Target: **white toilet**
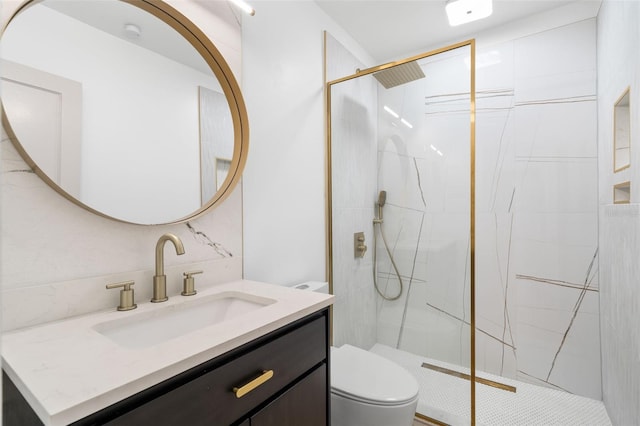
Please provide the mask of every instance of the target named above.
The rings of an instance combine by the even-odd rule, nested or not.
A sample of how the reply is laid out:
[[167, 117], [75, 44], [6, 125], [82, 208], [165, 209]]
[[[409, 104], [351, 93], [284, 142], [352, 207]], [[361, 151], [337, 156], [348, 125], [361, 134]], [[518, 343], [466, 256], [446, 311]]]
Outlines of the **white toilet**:
[[407, 370], [387, 359], [362, 349], [345, 344], [339, 348], [331, 348], [331, 410], [332, 426], [410, 426], [413, 422], [418, 400], [418, 382]]
[[[418, 400], [418, 382], [406, 369], [383, 357], [353, 346], [346, 344], [338, 348], [331, 347], [331, 426], [412, 426]], [[327, 284], [319, 282], [307, 282], [295, 286], [296, 288], [323, 292], [328, 292]]]

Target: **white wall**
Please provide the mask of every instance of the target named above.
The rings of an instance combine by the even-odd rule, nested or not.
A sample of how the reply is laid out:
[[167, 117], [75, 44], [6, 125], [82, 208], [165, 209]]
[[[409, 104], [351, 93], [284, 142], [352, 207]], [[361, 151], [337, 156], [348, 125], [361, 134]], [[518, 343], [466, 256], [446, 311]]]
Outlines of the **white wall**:
[[[598, 59], [598, 131], [599, 201], [600, 211], [599, 220], [601, 297], [600, 302], [601, 315], [603, 400], [613, 424], [618, 425], [640, 424], [640, 328], [638, 324], [638, 313], [640, 309], [640, 263], [640, 152], [640, 31], [640, 3], [636, 1], [619, 1], [605, 0], [598, 16], [598, 35], [597, 39]], [[629, 169], [613, 173], [613, 106], [620, 96], [630, 86], [631, 136], [631, 156]], [[631, 205], [613, 205], [613, 185], [625, 181], [631, 181]]]
[[[29, 169], [3, 133], [1, 148], [2, 181], [0, 191], [3, 202], [0, 209], [2, 220], [0, 231], [1, 246], [0, 279], [2, 286], [2, 329], [7, 330], [117, 306], [119, 292], [104, 290], [105, 283], [134, 279], [137, 300], [141, 303], [150, 298], [156, 240], [165, 232], [174, 232], [184, 241], [186, 254], [178, 257], [167, 248], [165, 261], [169, 296], [179, 294], [182, 271], [190, 269], [202, 269], [206, 271], [199, 279], [199, 285], [203, 286], [242, 278], [242, 202], [240, 185], [222, 205], [188, 224], [157, 226], [128, 225], [94, 215], [74, 205], [49, 188]], [[227, 6], [221, 9], [232, 16], [216, 15], [208, 8], [193, 0], [174, 1], [173, 6], [193, 20], [214, 43], [221, 39], [220, 49], [238, 77], [241, 51], [240, 26]], [[6, 1], [2, 6], [3, 24], [20, 2]]]
[[371, 63], [371, 59], [312, 1], [266, 1], [256, 3], [256, 16], [243, 18], [243, 91], [247, 105], [251, 130], [251, 147], [243, 179], [244, 203], [244, 228], [245, 278], [287, 285], [307, 280], [325, 280], [325, 134], [323, 88], [323, 31], [327, 30], [343, 43], [365, 63]]

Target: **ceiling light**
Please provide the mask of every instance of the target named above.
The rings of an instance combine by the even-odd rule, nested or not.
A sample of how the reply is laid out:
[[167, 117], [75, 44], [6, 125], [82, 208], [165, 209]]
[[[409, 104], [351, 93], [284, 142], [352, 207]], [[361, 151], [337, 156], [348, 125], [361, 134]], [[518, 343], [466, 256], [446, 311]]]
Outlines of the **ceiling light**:
[[237, 6], [244, 12], [252, 16], [254, 16], [255, 15], [255, 11], [249, 4], [242, 0], [230, 0], [231, 2]]
[[455, 26], [463, 24], [488, 17], [492, 14], [492, 0], [449, 0], [445, 7], [450, 25]]

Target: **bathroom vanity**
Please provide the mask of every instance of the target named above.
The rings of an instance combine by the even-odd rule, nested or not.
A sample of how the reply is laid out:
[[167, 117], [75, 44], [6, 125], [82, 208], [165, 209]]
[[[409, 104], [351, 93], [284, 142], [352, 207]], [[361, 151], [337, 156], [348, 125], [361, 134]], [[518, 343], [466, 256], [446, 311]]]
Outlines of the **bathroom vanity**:
[[[162, 308], [150, 303], [139, 304], [141, 312], [104, 312], [6, 334], [3, 344], [4, 385], [3, 390], [4, 425], [48, 424], [169, 425], [185, 424], [194, 425], [326, 425], [330, 416], [329, 399], [329, 308], [333, 296], [247, 281], [239, 281], [213, 287], [198, 294], [201, 300], [173, 297], [174, 304]], [[233, 316], [166, 340], [132, 340], [122, 336], [129, 332], [125, 326], [129, 321], [152, 325], [158, 316], [169, 315], [173, 322], [181, 322], [176, 312], [190, 313], [203, 308], [208, 309], [210, 301], [232, 298], [264, 303], [257, 308]], [[153, 333], [151, 326], [144, 325], [138, 332]], [[157, 309], [168, 309], [167, 313], [156, 314]], [[227, 311], [239, 309], [229, 305]], [[183, 309], [184, 302], [193, 305]]]

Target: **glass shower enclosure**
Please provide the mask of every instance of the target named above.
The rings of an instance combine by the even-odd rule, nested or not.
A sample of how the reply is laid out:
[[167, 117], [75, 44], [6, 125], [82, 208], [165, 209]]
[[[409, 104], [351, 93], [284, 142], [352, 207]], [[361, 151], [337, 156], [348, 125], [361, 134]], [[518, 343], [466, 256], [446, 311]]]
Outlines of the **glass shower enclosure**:
[[334, 39], [326, 34], [327, 154], [328, 275], [331, 291], [336, 297], [333, 313], [333, 346], [350, 344], [391, 359], [411, 372], [420, 384], [418, 415], [437, 423], [454, 424], [475, 424], [475, 239], [475, 42], [470, 40], [400, 61], [362, 70], [359, 63]]

